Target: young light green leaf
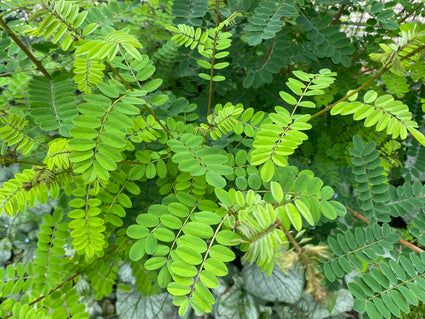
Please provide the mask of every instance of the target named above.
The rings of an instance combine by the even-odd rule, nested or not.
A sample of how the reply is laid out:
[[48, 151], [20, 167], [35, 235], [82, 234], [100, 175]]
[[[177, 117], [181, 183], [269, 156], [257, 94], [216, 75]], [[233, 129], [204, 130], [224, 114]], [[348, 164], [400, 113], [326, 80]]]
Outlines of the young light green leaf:
[[295, 205], [298, 210], [307, 222], [312, 226], [314, 226], [314, 220], [312, 215], [309, 209], [304, 203], [304, 202], [298, 199], [295, 199]]
[[282, 201], [283, 197], [283, 193], [282, 188], [278, 182], [272, 181], [270, 185], [271, 188], [271, 192], [273, 197], [275, 201], [280, 202]]
[[290, 105], [294, 105], [293, 106], [297, 104], [297, 99], [295, 98], [291, 95], [283, 91], [280, 91], [279, 94], [282, 99], [283, 100]]
[[297, 209], [292, 203], [289, 203], [285, 205], [285, 208], [287, 215], [289, 218], [291, 222], [291, 223], [297, 231], [300, 231], [302, 227], [302, 220], [300, 214]]

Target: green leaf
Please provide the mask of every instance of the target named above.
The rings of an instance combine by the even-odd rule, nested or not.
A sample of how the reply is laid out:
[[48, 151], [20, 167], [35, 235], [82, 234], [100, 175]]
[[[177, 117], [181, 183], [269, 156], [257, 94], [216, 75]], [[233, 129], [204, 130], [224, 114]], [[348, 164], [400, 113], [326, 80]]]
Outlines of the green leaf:
[[219, 286], [219, 282], [217, 278], [212, 272], [205, 270], [203, 270], [200, 275], [200, 278], [203, 284], [207, 287], [213, 289], [218, 287]]
[[224, 246], [220, 245], [213, 245], [210, 250], [210, 255], [211, 257], [224, 262], [228, 262], [233, 261], [236, 257], [236, 256], [232, 250]]
[[175, 261], [171, 264], [171, 268], [172, 272], [182, 277], [192, 277], [196, 275], [197, 275], [198, 271], [196, 267], [186, 262], [182, 261]]
[[183, 232], [188, 235], [191, 235], [196, 236], [202, 238], [211, 238], [213, 235], [213, 229], [208, 225], [203, 224], [198, 222], [188, 222], [183, 229]]
[[321, 190], [321, 197], [323, 200], [327, 200], [331, 199], [334, 193], [333, 189], [329, 186], [324, 186]]
[[312, 215], [309, 209], [301, 200], [297, 199], [295, 199], [295, 205], [298, 210], [307, 222], [312, 226], [314, 226], [314, 220]]
[[217, 242], [223, 245], [227, 246], [231, 246], [239, 244], [238, 240], [240, 239], [240, 235], [237, 233], [233, 231], [227, 230], [223, 230], [218, 233], [216, 238]]
[[327, 218], [331, 220], [333, 220], [338, 217], [337, 213], [334, 208], [329, 202], [323, 200], [321, 201], [320, 202], [320, 209], [323, 215]]
[[188, 263], [192, 265], [197, 265], [201, 263], [202, 261], [202, 257], [200, 253], [195, 249], [190, 247], [191, 246], [179, 246], [176, 250], [176, 254], [183, 260]]
[[71, 136], [76, 138], [93, 139], [97, 137], [98, 136], [98, 132], [92, 128], [86, 127], [72, 127], [69, 132]]
[[83, 30], [83, 34], [84, 36], [88, 35], [94, 31], [96, 30], [99, 25], [98, 23], [91, 23], [87, 25], [86, 25]]
[[296, 105], [298, 100], [291, 95], [283, 91], [280, 91], [279, 94], [282, 99], [283, 100], [290, 105]]
[[145, 270], [155, 270], [160, 268], [166, 264], [167, 260], [165, 257], [155, 257], [148, 259], [144, 264]]
[[200, 73], [197, 75], [203, 79], [208, 80], [206, 81], [210, 81], [211, 77], [210, 75], [204, 73]]
[[221, 188], [215, 188], [215, 193], [219, 201], [225, 205], [226, 207], [230, 207], [233, 206], [233, 200], [231, 195], [223, 189]]
[[69, 140], [68, 146], [72, 149], [70, 150], [81, 151], [87, 151], [93, 149], [96, 145], [96, 144], [93, 140], [77, 138], [76, 138]]
[[416, 140], [424, 146], [425, 146], [425, 137], [421, 132], [416, 129], [412, 127], [408, 127], [408, 130]]
[[140, 225], [130, 225], [127, 229], [127, 234], [130, 238], [139, 239], [144, 238], [149, 234], [149, 230], [145, 227]]
[[195, 214], [193, 216], [192, 220], [195, 221], [203, 223], [209, 225], [214, 225], [220, 223], [221, 219], [221, 217], [215, 213], [206, 211], [202, 211]]
[[275, 171], [275, 166], [272, 160], [267, 160], [264, 164], [261, 169], [261, 178], [264, 182], [268, 182], [274, 177]]
[[303, 193], [308, 187], [311, 181], [311, 178], [306, 174], [300, 174], [296, 180], [295, 179], [294, 188], [295, 192], [299, 193]]
[[153, 235], [159, 240], [163, 241], [164, 242], [172, 242], [175, 238], [175, 234], [170, 230], [164, 227], [162, 227], [160, 226], [153, 231]]
[[102, 167], [110, 171], [116, 170], [117, 169], [117, 165], [115, 161], [109, 156], [103, 153], [98, 152], [95, 156], [96, 159]]
[[212, 186], [215, 187], [222, 188], [226, 186], [226, 181], [223, 177], [212, 171], [207, 171], [206, 175], [205, 175], [207, 183]]
[[162, 215], [160, 218], [162, 224], [172, 229], [180, 229], [182, 225], [182, 221], [178, 217], [171, 215]]
[[175, 296], [183, 296], [187, 294], [191, 291], [191, 288], [188, 286], [182, 283], [174, 282], [172, 282], [167, 285], [167, 291], [171, 294]]
[[280, 202], [282, 201], [283, 197], [283, 193], [282, 188], [279, 183], [272, 181], [270, 185], [271, 187], [271, 192], [273, 197], [275, 201]]
[[169, 99], [168, 95], [162, 94], [158, 95], [155, 95], [155, 96], [151, 98], [151, 104], [157, 106], [159, 106], [165, 104]]
[[372, 301], [367, 301], [365, 305], [366, 307], [366, 311], [370, 318], [374, 318], [378, 319], [382, 318], [382, 315], [378, 310], [375, 305]]
[[146, 237], [145, 242], [145, 251], [146, 253], [151, 255], [152, 254], [156, 251], [158, 243], [157, 239], [151, 234], [150, 234]]
[[302, 227], [302, 222], [301, 217], [297, 209], [293, 204], [289, 203], [285, 205], [285, 208], [287, 215], [289, 218], [291, 222], [291, 223], [297, 231], [300, 231]]
[[224, 81], [226, 78], [224, 76], [216, 75], [217, 76], [213, 76], [213, 81], [218, 82]]
[[178, 247], [183, 246], [188, 246], [200, 253], [204, 253], [207, 249], [207, 245], [204, 240], [203, 240], [198, 237], [191, 235], [184, 235], [179, 237], [177, 241]]
[[204, 268], [212, 273], [217, 276], [223, 276], [227, 275], [228, 271], [228, 270], [225, 264], [219, 260], [218, 260], [214, 258], [208, 258], [204, 264]]
[[129, 253], [129, 256], [131, 260], [136, 261], [140, 260], [145, 254], [145, 240], [143, 239], [141, 239], [137, 241], [131, 246]]
[[364, 102], [369, 104], [373, 103], [376, 99], [378, 95], [374, 90], [370, 90], [366, 92], [364, 96]]
[[125, 143], [124, 139], [123, 139], [115, 134], [107, 132], [106, 132], [101, 135], [101, 139], [104, 143], [112, 146], [119, 149], [125, 147], [126, 144]]
[[147, 93], [152, 92], [156, 90], [161, 86], [163, 82], [162, 79], [154, 79], [144, 84], [143, 88]]

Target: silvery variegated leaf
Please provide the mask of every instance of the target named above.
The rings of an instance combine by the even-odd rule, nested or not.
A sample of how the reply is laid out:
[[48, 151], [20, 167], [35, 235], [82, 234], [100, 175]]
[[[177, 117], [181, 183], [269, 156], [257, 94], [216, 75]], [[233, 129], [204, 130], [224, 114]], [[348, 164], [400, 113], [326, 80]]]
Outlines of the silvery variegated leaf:
[[352, 294], [346, 289], [341, 289], [336, 292], [337, 294], [335, 302], [332, 309], [328, 309], [324, 303], [320, 303], [314, 300], [313, 296], [309, 294], [303, 294], [298, 306], [304, 313], [308, 314], [308, 318], [315, 319], [319, 319], [326, 318], [330, 316], [335, 316], [351, 310], [353, 308], [353, 304], [354, 300]]
[[169, 319], [178, 318], [176, 309], [173, 308], [170, 295], [165, 293], [159, 295], [143, 296], [138, 292], [134, 290], [128, 292], [120, 290], [117, 290], [117, 295], [116, 310], [120, 319], [141, 319], [139, 318], [148, 319]]
[[219, 293], [215, 307], [215, 313], [214, 318], [219, 319], [225, 319], [229, 318], [236, 319], [254, 319], [258, 318], [260, 313], [257, 308], [257, 304], [254, 299], [251, 295], [245, 293], [243, 289], [243, 279], [240, 275], [236, 275], [232, 277], [234, 281], [234, 285]]
[[302, 294], [305, 280], [303, 271], [296, 271], [291, 268], [287, 273], [283, 273], [278, 267], [275, 267], [271, 275], [267, 277], [266, 272], [261, 272], [260, 268], [253, 264], [251, 264], [244, 267], [242, 271], [242, 275], [244, 279], [244, 287], [248, 292], [257, 297], [267, 301], [294, 303], [298, 301]]

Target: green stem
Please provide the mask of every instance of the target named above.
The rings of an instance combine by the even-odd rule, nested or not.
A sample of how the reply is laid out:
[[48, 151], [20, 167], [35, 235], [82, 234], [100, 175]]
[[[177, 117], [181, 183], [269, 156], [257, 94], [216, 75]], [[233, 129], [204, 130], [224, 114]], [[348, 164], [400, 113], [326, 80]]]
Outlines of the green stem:
[[[216, 49], [218, 34], [219, 31], [216, 31], [215, 33], [213, 49], [211, 60], [210, 76], [209, 91], [208, 104], [207, 115], [207, 119], [210, 113], [212, 101], [212, 93], [213, 83], [214, 65]], [[216, 0], [216, 28], [218, 27], [219, 23], [219, 18], [220, 14], [219, 7], [219, 0]]]

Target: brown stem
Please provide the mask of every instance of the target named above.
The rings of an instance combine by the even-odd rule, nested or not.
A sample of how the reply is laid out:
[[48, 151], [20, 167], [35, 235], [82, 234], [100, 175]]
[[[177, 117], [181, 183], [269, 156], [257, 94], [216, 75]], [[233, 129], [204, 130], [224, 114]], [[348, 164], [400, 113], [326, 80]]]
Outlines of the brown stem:
[[364, 69], [363, 71], [350, 75], [350, 77], [354, 77], [353, 78], [363, 74], [368, 73], [374, 70], [379, 69], [379, 67], [371, 67], [373, 68]]
[[23, 160], [15, 159], [5, 158], [1, 158], [0, 156], [0, 162], [2, 162], [6, 165], [17, 163], [24, 164], [28, 164], [38, 166], [47, 166], [45, 165], [47, 164], [38, 162]]
[[399, 24], [403, 23], [406, 19], [416, 12], [422, 5], [423, 7], [423, 3], [419, 3], [417, 6], [404, 17], [398, 21], [398, 25]]
[[[424, 252], [424, 250], [405, 240], [401, 238], [398, 241], [400, 244], [411, 249], [412, 250], [418, 253]], [[346, 208], [352, 213], [352, 215], [361, 220], [367, 224], [371, 223], [370, 222], [370, 220], [354, 210], [347, 206]]]
[[262, 65], [261, 63], [262, 67], [267, 61], [271, 53], [272, 49], [272, 47], [269, 47], [262, 61]]
[[131, 86], [119, 73], [109, 62], [105, 61], [105, 65], [122, 81], [126, 87], [132, 91], [134, 91], [134, 90]]
[[343, 4], [345, 5], [341, 5], [341, 7], [337, 14], [335, 16], [330, 24], [331, 26], [336, 25], [341, 17], [341, 16], [343, 12], [343, 11], [347, 5]]
[[0, 25], [3, 30], [6, 31], [9, 36], [22, 50], [36, 66], [39, 71], [42, 72], [45, 77], [50, 80], [51, 78], [50, 74], [47, 71], [43, 66], [39, 60], [31, 53], [25, 45], [15, 34], [9, 27], [4, 20], [0, 17]]
[[366, 51], [366, 48], [363, 48], [358, 54], [351, 58], [351, 61], [355, 61], [356, 60]]
[[292, 245], [299, 255], [302, 255], [303, 250], [296, 241], [289, 231], [279, 219], [277, 219], [276, 222], [278, 226], [282, 229], [285, 234], [285, 235], [291, 243]]

